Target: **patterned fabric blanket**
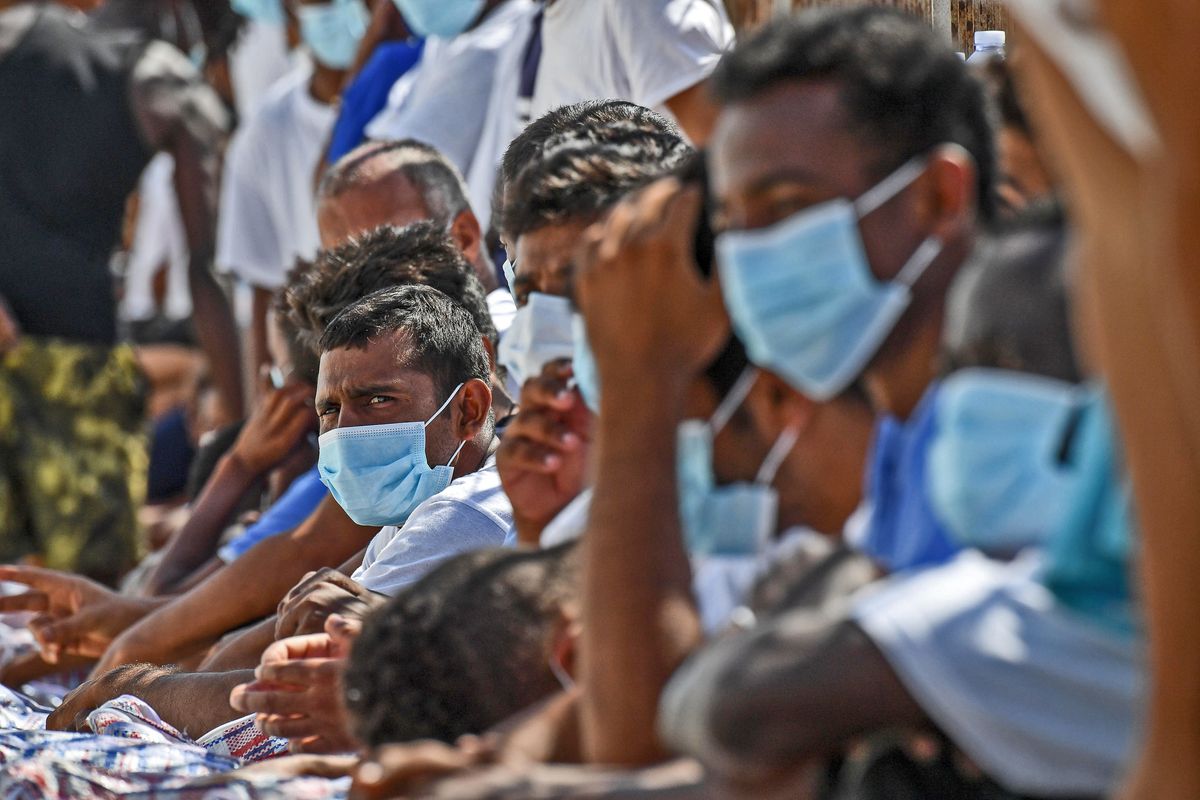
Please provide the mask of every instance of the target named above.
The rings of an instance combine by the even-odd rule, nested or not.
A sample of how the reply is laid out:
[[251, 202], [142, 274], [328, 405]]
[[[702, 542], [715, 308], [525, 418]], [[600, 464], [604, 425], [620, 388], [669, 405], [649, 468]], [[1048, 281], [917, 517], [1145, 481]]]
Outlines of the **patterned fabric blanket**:
[[252, 718], [237, 719], [194, 742], [162, 720], [143, 700], [126, 695], [105, 704], [88, 715], [88, 724], [95, 733], [68, 733], [42, 730], [50, 709], [19, 693], [0, 687], [0, 800], [32, 800], [36, 798], [97, 798], [101, 800], [121, 798], [176, 800], [220, 800], [294, 798], [302, 800], [335, 800], [346, 796], [350, 779], [331, 780], [311, 777], [280, 778], [262, 774], [243, 776], [233, 772], [248, 761], [275, 757], [286, 753], [286, 741], [264, 736], [254, 728]]

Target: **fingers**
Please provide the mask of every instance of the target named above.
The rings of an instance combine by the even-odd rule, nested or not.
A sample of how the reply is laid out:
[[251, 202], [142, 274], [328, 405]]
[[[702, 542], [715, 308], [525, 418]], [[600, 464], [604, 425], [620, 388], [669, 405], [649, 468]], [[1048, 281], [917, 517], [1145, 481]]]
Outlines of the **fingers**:
[[[315, 736], [319, 729], [319, 721], [306, 714], [301, 715], [258, 715], [255, 723], [256, 727], [266, 735], [290, 739], [302, 739]], [[311, 750], [293, 750], [293, 752], [316, 752]]]
[[21, 594], [0, 597], [0, 613], [19, 612], [27, 611], [40, 612], [49, 610], [50, 602], [47, 594], [39, 590], [32, 590]]
[[279, 663], [309, 659], [331, 658], [331, 640], [329, 635], [324, 633], [317, 633], [298, 636], [288, 637], [274, 642], [264, 650], [260, 664]]
[[10, 581], [24, 584], [43, 591], [60, 587], [74, 577], [53, 570], [39, 567], [12, 565], [0, 566], [0, 581]]
[[303, 660], [265, 663], [258, 666], [255, 671], [255, 675], [258, 680], [265, 683], [288, 685], [317, 689], [332, 684], [336, 679], [345, 661], [329, 658], [308, 658]]
[[569, 428], [556, 414], [536, 410], [527, 410], [523, 409], [509, 425], [506, 436], [513, 436], [555, 451], [568, 452], [578, 451], [584, 446], [580, 436]]
[[304, 703], [307, 699], [302, 691], [282, 691], [266, 688], [266, 684], [257, 682], [239, 685], [231, 691], [229, 700], [231, 707], [243, 713], [254, 713], [264, 715], [290, 716], [308, 710]]

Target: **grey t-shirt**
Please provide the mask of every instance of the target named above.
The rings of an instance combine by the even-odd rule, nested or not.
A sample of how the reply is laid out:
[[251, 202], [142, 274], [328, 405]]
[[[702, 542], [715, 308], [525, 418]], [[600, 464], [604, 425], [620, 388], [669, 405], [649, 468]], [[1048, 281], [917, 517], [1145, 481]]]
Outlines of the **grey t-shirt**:
[[501, 486], [494, 454], [479, 469], [452, 482], [446, 489], [422, 503], [414, 510], [402, 527], [388, 526], [381, 529], [368, 545], [362, 564], [351, 577], [367, 589], [391, 596], [420, 579], [443, 561], [455, 555], [473, 550], [503, 545], [512, 523], [511, 505]]

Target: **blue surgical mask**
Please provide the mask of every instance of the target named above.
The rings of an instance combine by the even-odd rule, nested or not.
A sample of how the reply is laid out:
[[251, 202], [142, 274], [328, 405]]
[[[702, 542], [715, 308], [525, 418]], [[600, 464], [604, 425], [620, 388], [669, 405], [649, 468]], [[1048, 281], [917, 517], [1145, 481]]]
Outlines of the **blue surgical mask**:
[[370, 19], [369, 13], [361, 0], [333, 0], [332, 2], [313, 5], [302, 5], [296, 8], [302, 37], [315, 59], [323, 65], [333, 69], [347, 69], [352, 63], [360, 41], [366, 31]]
[[577, 313], [572, 316], [573, 347], [572, 366], [574, 383], [588, 408], [594, 413], [599, 413], [600, 405], [600, 389], [598, 372], [587, 336], [586, 325], [583, 316]]
[[677, 475], [681, 520], [686, 547], [691, 555], [747, 556], [760, 553], [777, 528], [778, 494], [771, 485], [781, 464], [796, 444], [797, 432], [792, 429], [785, 430], [768, 453], [754, 481], [717, 486], [713, 465], [713, 440], [747, 396], [757, 377], [757, 370], [750, 368], [740, 378], [709, 420], [685, 420], [679, 425], [677, 435]]
[[452, 38], [466, 31], [479, 16], [485, 4], [485, 0], [394, 0], [410, 31], [418, 37], [438, 36], [444, 38]]
[[238, 14], [250, 20], [272, 25], [277, 25], [281, 26], [285, 24], [285, 17], [282, 0], [231, 0], [231, 8]]
[[832, 399], [857, 378], [911, 302], [911, 287], [942, 250], [940, 240], [931, 236], [919, 245], [893, 282], [880, 282], [871, 273], [858, 225], [860, 219], [878, 208], [912, 183], [925, 169], [925, 157], [912, 159], [854, 201], [841, 197], [801, 211], [766, 229], [728, 232], [718, 237], [716, 245], [722, 290], [734, 328], [753, 362], [777, 372], [799, 391], [820, 402]]
[[527, 380], [538, 376], [547, 363], [561, 359], [569, 359], [574, 355], [573, 314], [570, 301], [562, 297], [535, 292], [530, 294], [526, 303], [518, 309], [509, 328], [501, 339], [498, 352], [500, 362], [518, 387]]
[[459, 384], [438, 410], [426, 421], [338, 428], [319, 436], [318, 474], [335, 500], [356, 524], [369, 526], [402, 525], [417, 506], [446, 488], [453, 478], [453, 466], [466, 441], [460, 443], [447, 465], [429, 467], [425, 449], [425, 428], [447, 408], [464, 384]]
[[928, 454], [926, 484], [935, 514], [958, 541], [994, 555], [1009, 556], [1030, 545], [1042, 543], [1063, 525], [1078, 474], [1063, 456], [1064, 444], [1079, 412], [1082, 395], [1079, 388], [1069, 383], [1011, 371], [988, 369], [963, 369], [944, 379], [936, 399], [934, 436]]

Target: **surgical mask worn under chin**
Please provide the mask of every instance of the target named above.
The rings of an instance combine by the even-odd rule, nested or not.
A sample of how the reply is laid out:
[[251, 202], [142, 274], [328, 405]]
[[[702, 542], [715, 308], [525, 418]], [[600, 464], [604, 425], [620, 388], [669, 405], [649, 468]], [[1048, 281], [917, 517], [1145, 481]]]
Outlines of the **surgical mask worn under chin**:
[[436, 412], [425, 422], [409, 422], [340, 428], [329, 431], [319, 437], [318, 474], [336, 501], [356, 524], [368, 526], [402, 525], [417, 506], [446, 488], [453, 478], [453, 467], [466, 441], [460, 442], [447, 464], [430, 468], [427, 460], [425, 428], [447, 408], [464, 384], [460, 383]]
[[535, 292], [530, 294], [526, 303], [518, 309], [509, 328], [501, 339], [498, 358], [518, 386], [539, 375], [546, 364], [552, 361], [573, 358], [574, 343], [571, 302], [565, 298]]
[[759, 554], [774, 534], [777, 526], [778, 493], [771, 485], [781, 465], [796, 443], [798, 432], [794, 427], [784, 430], [771, 448], [752, 483], [741, 482], [722, 486], [717, 485], [713, 467], [713, 440], [747, 396], [757, 376], [757, 370], [749, 368], [740, 378], [709, 420], [685, 420], [679, 425], [677, 435], [677, 475], [681, 520], [686, 548], [692, 556], [749, 556]]
[[315, 59], [323, 65], [333, 69], [347, 69], [352, 63], [360, 41], [365, 33], [370, 19], [369, 13], [361, 0], [332, 0], [332, 2], [298, 6], [297, 13], [302, 39], [311, 51]]
[[881, 282], [871, 273], [858, 222], [908, 187], [925, 170], [925, 155], [910, 160], [856, 199], [838, 198], [801, 211], [766, 229], [725, 232], [716, 241], [719, 271], [724, 298], [734, 328], [754, 363], [777, 372], [799, 391], [818, 401], [831, 400], [854, 381], [887, 337], [911, 301], [911, 288], [938, 255], [943, 243], [931, 235], [918, 246], [892, 282]]
[[1081, 388], [1062, 381], [1004, 370], [971, 368], [958, 371], [943, 381], [935, 406], [935, 431], [928, 455], [926, 485], [933, 511], [952, 534], [964, 544], [994, 555], [1011, 556], [1024, 547], [1042, 543], [1063, 525], [1079, 471], [1065, 459], [1066, 444], [1085, 398]]
[[466, 31], [479, 16], [485, 4], [485, 0], [393, 0], [410, 31], [418, 37], [437, 36], [444, 38], [452, 38]]

